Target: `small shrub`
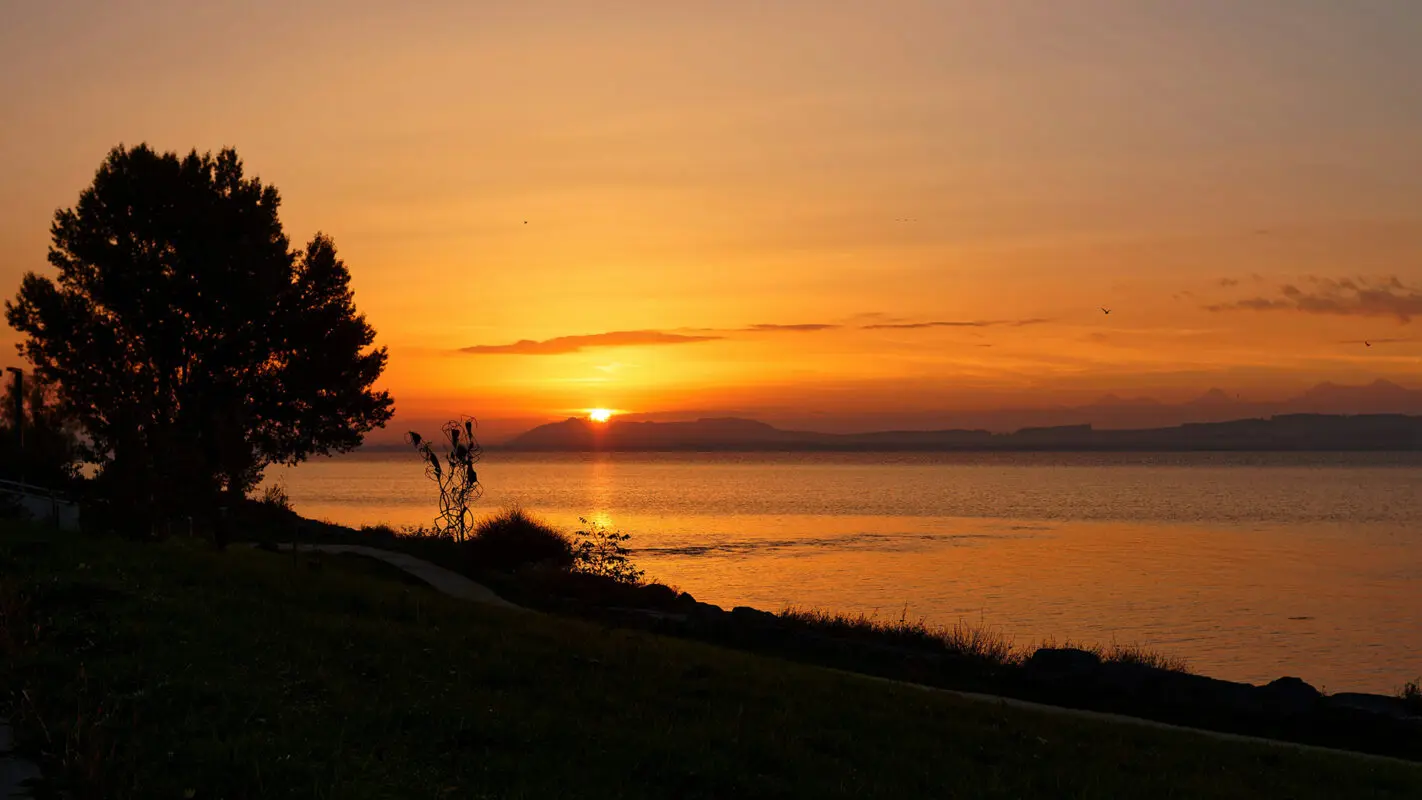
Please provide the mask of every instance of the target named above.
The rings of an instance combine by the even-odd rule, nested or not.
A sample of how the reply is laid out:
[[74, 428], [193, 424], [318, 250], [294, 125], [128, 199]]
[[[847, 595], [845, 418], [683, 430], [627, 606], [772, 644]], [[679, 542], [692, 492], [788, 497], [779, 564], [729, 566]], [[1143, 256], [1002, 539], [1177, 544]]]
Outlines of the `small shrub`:
[[1192, 674], [1192, 669], [1186, 660], [1178, 657], [1147, 649], [1139, 645], [1124, 645], [1114, 642], [1108, 646], [1075, 642], [1069, 639], [1059, 645], [1051, 640], [1042, 642], [1040, 648], [1053, 648], [1057, 647], [1078, 649], [1095, 654], [1103, 663], [1110, 663], [1141, 666], [1165, 671]]
[[0, 581], [0, 653], [10, 655], [17, 652], [23, 646], [33, 643], [38, 637], [40, 627], [30, 612], [30, 599], [17, 581], [6, 579]]
[[15, 519], [28, 519], [30, 514], [22, 507], [19, 496], [6, 493], [8, 494], [0, 494], [0, 519], [12, 520]]
[[1087, 648], [1097, 653], [1105, 663], [1115, 663], [1142, 666], [1171, 672], [1188, 673], [1192, 671], [1187, 661], [1178, 657], [1147, 649], [1137, 645], [1122, 645], [1114, 643], [1108, 647]]
[[566, 570], [574, 565], [573, 544], [566, 535], [518, 508], [511, 508], [479, 521], [465, 546], [472, 563], [481, 567], [503, 571], [512, 571], [534, 565], [546, 565]]
[[387, 544], [400, 535], [396, 529], [387, 524], [376, 524], [374, 525], [362, 525], [358, 530], [359, 533], [373, 541]]
[[270, 508], [292, 511], [292, 504], [290, 498], [282, 484], [273, 484], [268, 486], [263, 490], [258, 502]]
[[411, 540], [431, 540], [454, 541], [456, 536], [453, 532], [423, 525], [405, 525], [397, 531], [387, 526], [376, 526], [377, 529], [389, 530], [392, 534]]
[[921, 651], [946, 653], [997, 665], [1019, 664], [1023, 657], [1010, 640], [989, 626], [960, 622], [951, 627], [930, 625], [923, 619], [909, 620], [906, 611], [897, 619], [883, 619], [865, 614], [853, 615], [810, 609], [789, 608], [781, 612], [780, 619], [801, 628], [844, 638], [861, 640]]
[[576, 542], [573, 546], [574, 567], [578, 571], [610, 578], [620, 583], [640, 584], [645, 573], [635, 565], [625, 544], [632, 536], [618, 531], [608, 531], [604, 525], [590, 522], [580, 516], [579, 520], [585, 529], [576, 532]]
[[1422, 678], [1407, 682], [1398, 693], [1399, 697], [1410, 712], [1414, 714], [1422, 715]]

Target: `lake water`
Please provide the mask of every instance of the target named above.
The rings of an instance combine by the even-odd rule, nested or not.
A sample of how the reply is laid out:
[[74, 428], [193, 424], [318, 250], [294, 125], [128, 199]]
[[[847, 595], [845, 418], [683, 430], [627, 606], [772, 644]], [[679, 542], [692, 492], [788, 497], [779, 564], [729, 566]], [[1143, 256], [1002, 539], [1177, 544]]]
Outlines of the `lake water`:
[[[1064, 640], [1145, 645], [1184, 657], [1205, 675], [1256, 682], [1294, 674], [1328, 690], [1391, 691], [1422, 673], [1422, 454], [969, 454], [521, 454], [490, 452], [480, 466], [485, 511], [516, 503], [571, 531], [583, 516], [632, 534], [637, 560], [649, 575], [721, 606], [810, 607], [992, 626], [1021, 644]], [[412, 455], [355, 455], [271, 472], [303, 514], [342, 523], [427, 524], [433, 513], [435, 490]]]

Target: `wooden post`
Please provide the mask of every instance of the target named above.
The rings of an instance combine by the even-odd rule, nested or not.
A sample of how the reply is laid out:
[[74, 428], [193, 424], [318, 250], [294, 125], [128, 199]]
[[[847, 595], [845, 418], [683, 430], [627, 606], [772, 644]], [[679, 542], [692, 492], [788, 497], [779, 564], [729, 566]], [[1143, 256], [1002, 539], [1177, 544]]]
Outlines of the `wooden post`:
[[16, 367], [8, 367], [7, 371], [14, 373], [14, 396], [13, 423], [15, 430], [17, 449], [16, 453], [19, 472], [19, 482], [23, 484], [26, 480], [26, 472], [27, 460], [24, 453], [24, 434], [25, 420], [23, 371]]

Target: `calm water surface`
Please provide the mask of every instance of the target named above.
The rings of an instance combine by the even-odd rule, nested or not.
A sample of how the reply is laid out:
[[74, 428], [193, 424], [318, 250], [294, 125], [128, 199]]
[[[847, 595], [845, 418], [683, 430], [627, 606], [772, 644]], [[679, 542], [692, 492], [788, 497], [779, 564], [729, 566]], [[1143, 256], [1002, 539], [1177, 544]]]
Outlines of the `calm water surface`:
[[[570, 530], [584, 516], [632, 534], [639, 562], [652, 575], [708, 602], [776, 609], [793, 605], [927, 619], [935, 623], [984, 622], [1024, 645], [1045, 640], [1138, 643], [1183, 656], [1206, 675], [1257, 682], [1294, 674], [1330, 690], [1391, 691], [1422, 672], [1422, 454], [1223, 455], [581, 454], [535, 455], [493, 452], [480, 465], [487, 510], [517, 503]], [[349, 524], [429, 522], [434, 490], [414, 456], [370, 456], [321, 461], [273, 473], [303, 514]]]

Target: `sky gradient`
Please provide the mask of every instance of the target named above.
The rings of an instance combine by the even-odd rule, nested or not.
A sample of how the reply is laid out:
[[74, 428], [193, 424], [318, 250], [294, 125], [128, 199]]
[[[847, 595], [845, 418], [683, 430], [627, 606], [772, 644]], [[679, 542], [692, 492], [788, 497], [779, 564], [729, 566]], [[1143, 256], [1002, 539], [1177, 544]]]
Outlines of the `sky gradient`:
[[[540, 421], [599, 406], [635, 412], [750, 413], [789, 422], [828, 413], [863, 417], [865, 428], [894, 412], [1071, 402], [1111, 393], [1178, 399], [1218, 386], [1257, 397], [1283, 395], [1320, 381], [1422, 383], [1422, 64], [1422, 5], [1411, 1], [975, 2], [375, 2], [111, 3], [6, 3], [0, 34], [0, 283], [11, 296], [25, 270], [42, 271], [54, 209], [72, 206], [109, 148], [120, 142], [180, 151], [236, 146], [250, 170], [282, 190], [284, 223], [294, 241], [330, 233], [352, 272], [357, 301], [391, 351], [385, 382], [404, 417], [464, 412], [495, 420]], [[10, 330], [0, 344], [15, 363]]]

